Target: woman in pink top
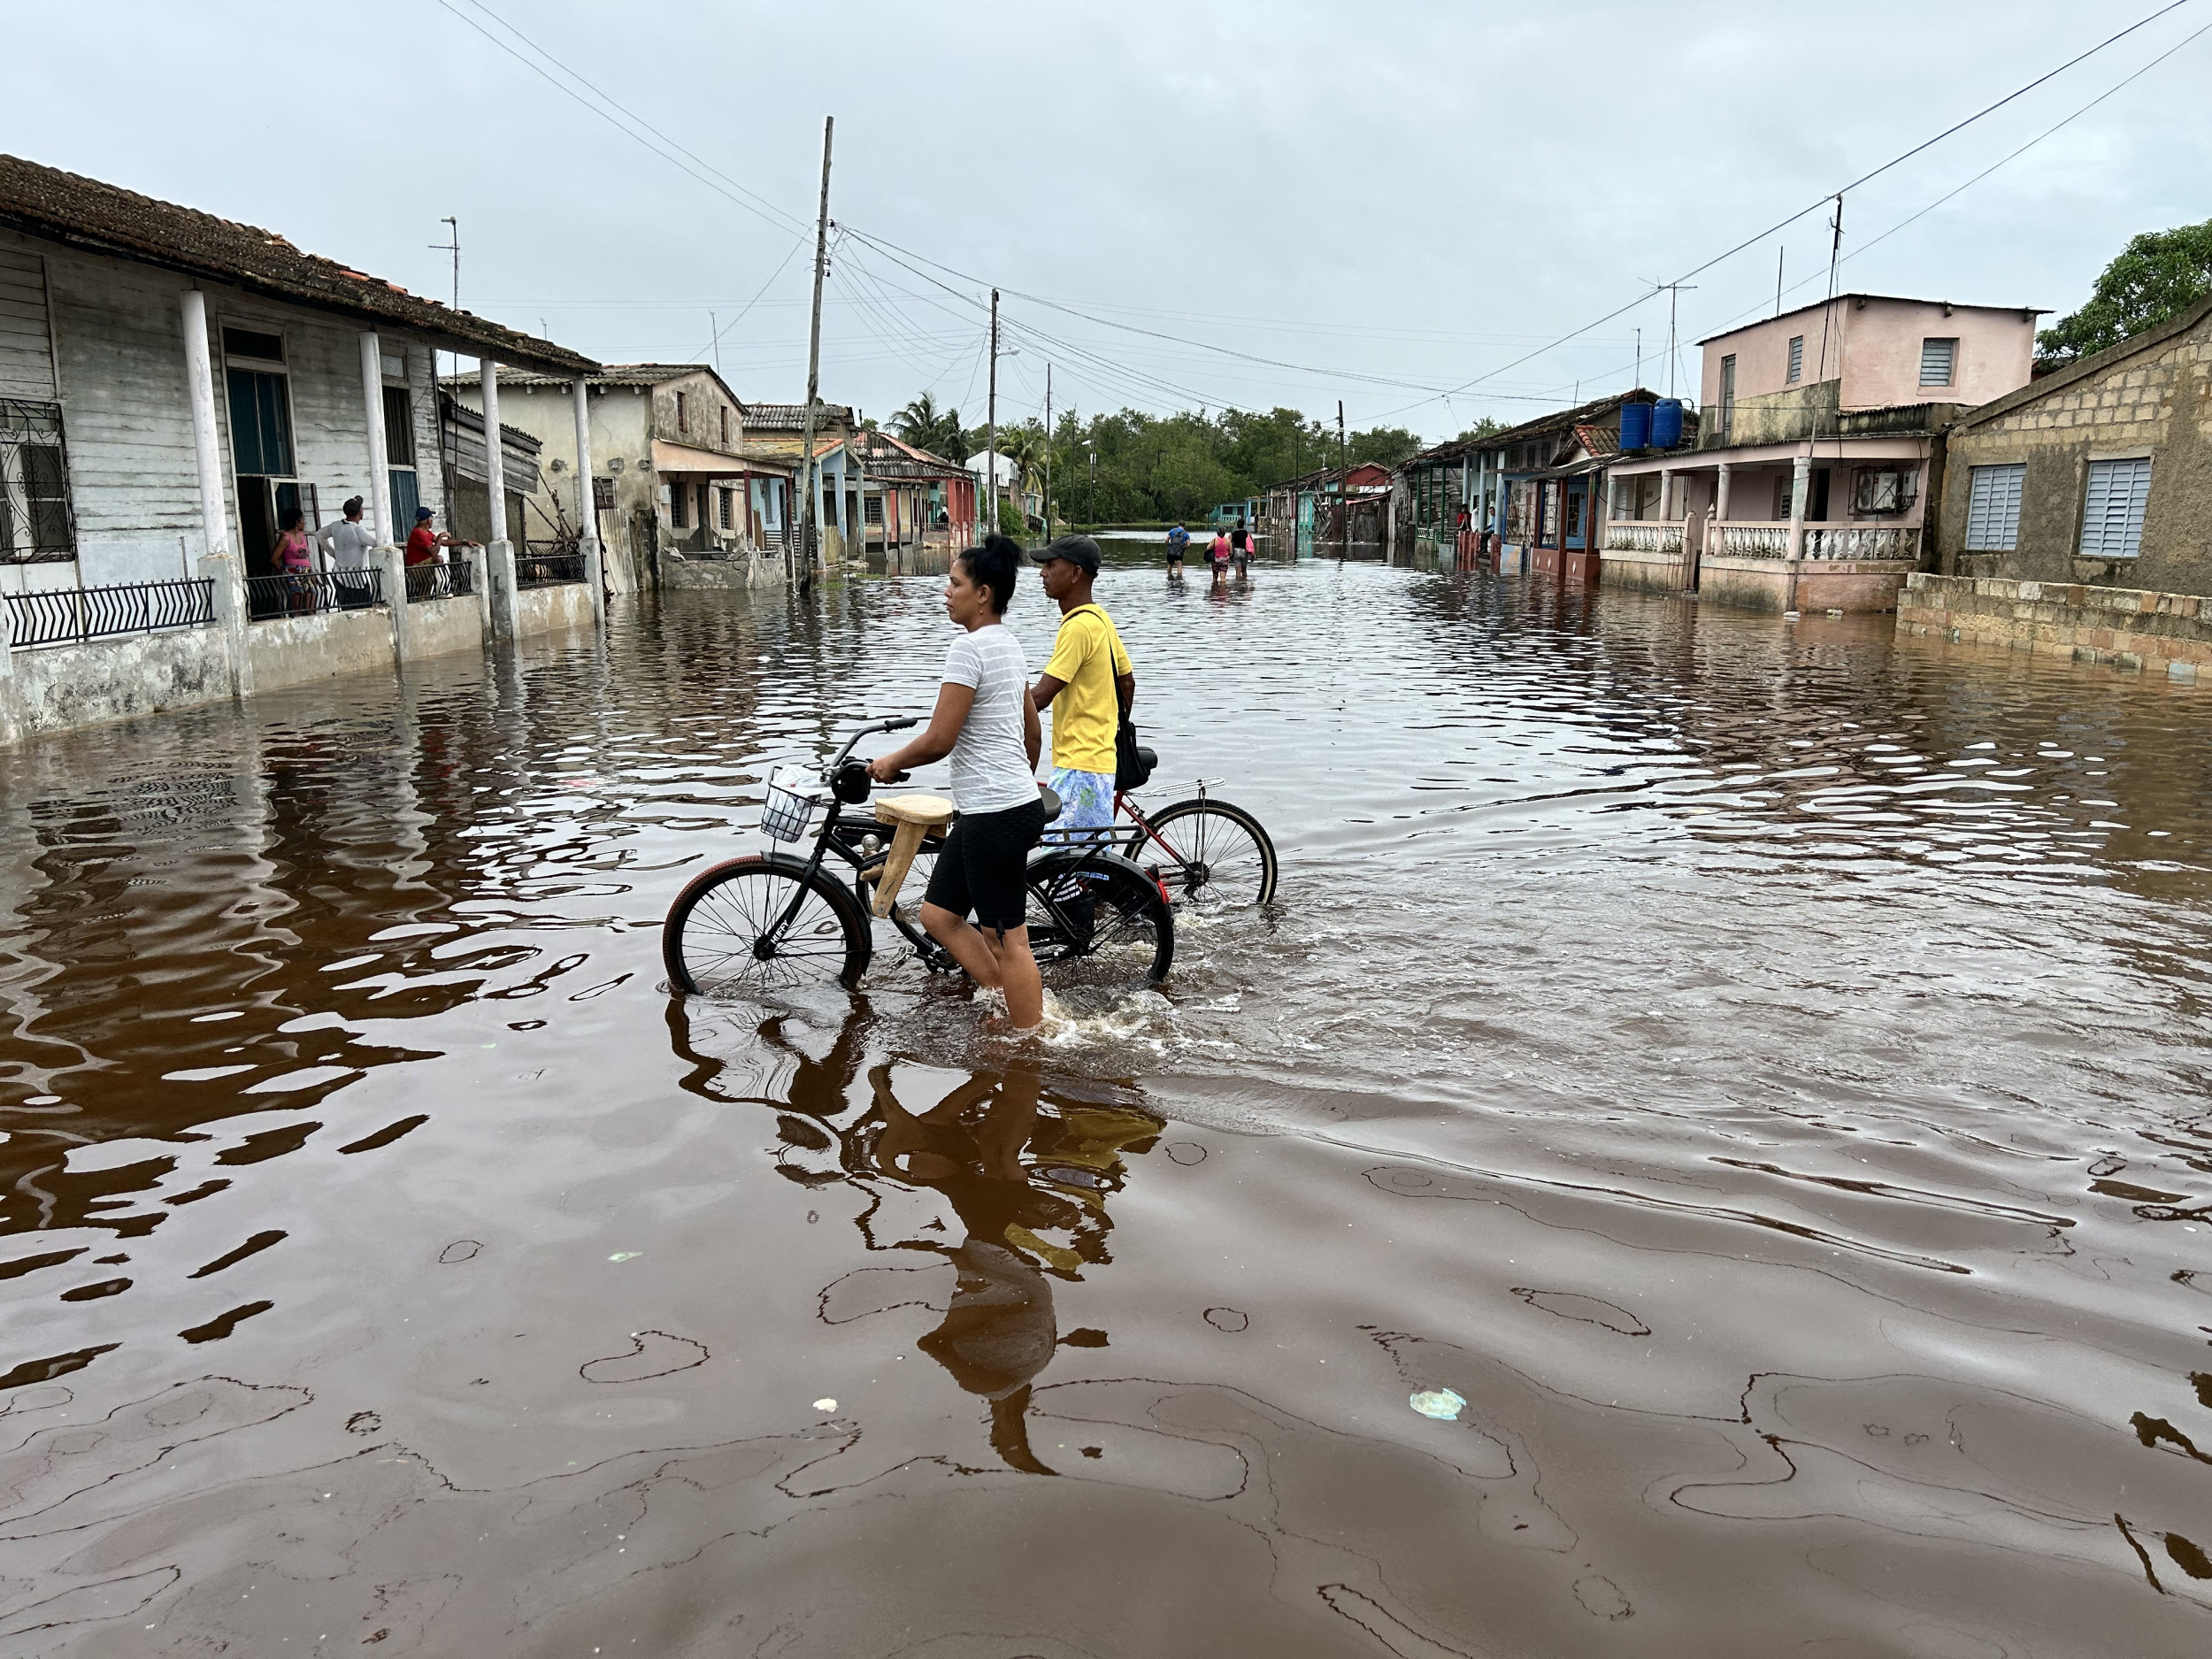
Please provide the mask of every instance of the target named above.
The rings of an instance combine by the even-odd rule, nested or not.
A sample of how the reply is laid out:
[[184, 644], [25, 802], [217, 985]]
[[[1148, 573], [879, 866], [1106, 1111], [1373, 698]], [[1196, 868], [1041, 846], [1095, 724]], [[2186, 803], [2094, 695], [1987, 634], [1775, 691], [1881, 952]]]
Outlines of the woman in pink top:
[[313, 567], [310, 540], [304, 527], [304, 512], [299, 508], [286, 510], [280, 522], [280, 534], [273, 549], [273, 559], [279, 572], [286, 577], [293, 611], [311, 611], [315, 608], [309, 578]]

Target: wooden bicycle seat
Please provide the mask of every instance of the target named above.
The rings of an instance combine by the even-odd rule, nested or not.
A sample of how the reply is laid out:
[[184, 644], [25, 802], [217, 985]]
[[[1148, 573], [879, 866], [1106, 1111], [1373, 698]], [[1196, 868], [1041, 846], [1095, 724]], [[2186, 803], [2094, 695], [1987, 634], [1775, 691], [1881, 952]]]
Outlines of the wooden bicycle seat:
[[877, 880], [872, 910], [877, 918], [889, 916], [917, 853], [926, 835], [949, 825], [956, 812], [953, 801], [941, 796], [917, 794], [879, 798], [873, 803], [876, 820], [895, 826], [891, 846]]

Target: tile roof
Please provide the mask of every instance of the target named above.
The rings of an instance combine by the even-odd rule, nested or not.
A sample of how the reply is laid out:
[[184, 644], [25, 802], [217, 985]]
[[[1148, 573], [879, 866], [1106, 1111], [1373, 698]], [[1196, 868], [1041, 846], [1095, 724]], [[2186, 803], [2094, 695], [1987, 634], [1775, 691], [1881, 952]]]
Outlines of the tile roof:
[[[747, 425], [754, 430], [803, 433], [806, 405], [803, 403], [762, 403], [747, 404]], [[849, 428], [853, 425], [853, 413], [849, 406], [823, 404], [818, 406], [817, 426], [818, 433], [828, 426], [841, 423]]]
[[572, 373], [598, 366], [581, 354], [425, 298], [328, 259], [303, 252], [280, 234], [0, 153], [0, 223], [70, 247], [217, 280], [263, 296], [331, 311], [364, 321], [406, 326], [435, 338], [438, 344], [524, 367]]

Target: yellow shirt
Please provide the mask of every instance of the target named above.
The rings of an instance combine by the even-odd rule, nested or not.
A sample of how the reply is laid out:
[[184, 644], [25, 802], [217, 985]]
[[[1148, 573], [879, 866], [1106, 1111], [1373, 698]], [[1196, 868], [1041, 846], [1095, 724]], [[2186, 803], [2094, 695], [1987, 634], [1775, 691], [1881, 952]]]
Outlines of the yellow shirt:
[[1052, 763], [1057, 768], [1111, 775], [1116, 770], [1116, 741], [1119, 708], [1116, 679], [1131, 672], [1130, 663], [1112, 621], [1095, 603], [1081, 606], [1063, 618], [1044, 673], [1064, 683], [1052, 703]]

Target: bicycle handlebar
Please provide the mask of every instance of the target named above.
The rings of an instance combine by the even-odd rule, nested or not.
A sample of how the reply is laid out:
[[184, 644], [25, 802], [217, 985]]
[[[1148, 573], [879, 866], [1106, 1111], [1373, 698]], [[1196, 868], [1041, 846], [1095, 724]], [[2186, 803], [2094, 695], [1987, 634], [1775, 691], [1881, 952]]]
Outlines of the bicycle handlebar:
[[833, 777], [845, 762], [862, 738], [875, 733], [907, 729], [920, 723], [919, 717], [896, 717], [865, 725], [856, 729], [825, 772], [825, 776]]

